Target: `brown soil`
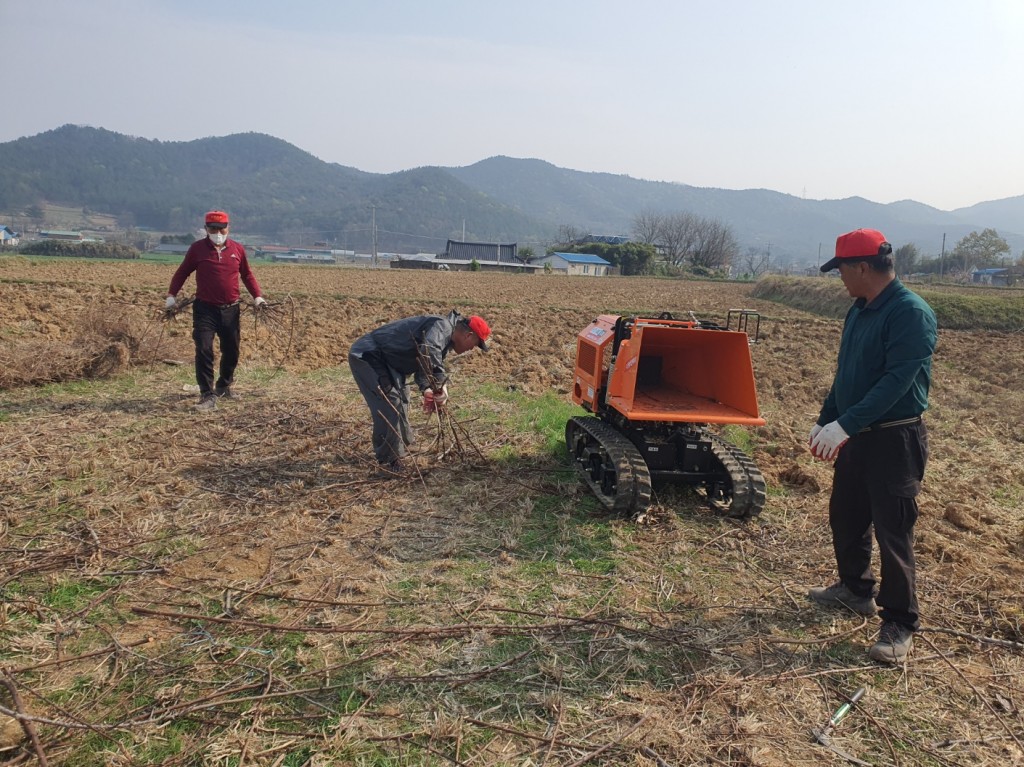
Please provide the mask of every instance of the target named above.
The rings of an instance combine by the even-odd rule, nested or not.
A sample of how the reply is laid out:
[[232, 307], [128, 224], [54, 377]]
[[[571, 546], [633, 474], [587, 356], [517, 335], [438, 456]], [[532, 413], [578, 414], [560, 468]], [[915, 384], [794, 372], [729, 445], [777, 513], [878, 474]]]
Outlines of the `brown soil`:
[[[131, 748], [105, 752], [115, 763], [135, 763], [187, 709], [206, 751], [191, 742], [167, 763], [279, 764], [290, 738], [313, 754], [377, 748], [404, 763], [571, 764], [606, 745], [590, 764], [841, 764], [807, 736], [856, 685], [873, 687], [843, 747], [880, 764], [1022, 764], [1024, 614], [1024, 481], [1020, 336], [941, 331], [928, 424], [932, 451], [918, 525], [919, 588], [925, 625], [906, 673], [874, 668], [862, 653], [876, 626], [809, 607], [802, 592], [834, 577], [826, 516], [831, 469], [807, 455], [805, 441], [832, 376], [841, 323], [750, 298], [747, 284], [254, 266], [270, 302], [288, 308], [286, 331], [269, 333], [246, 318], [238, 388], [246, 398], [200, 418], [190, 412], [190, 321], [155, 322], [172, 266], [0, 260], [0, 358], [7, 366], [67, 360], [105, 315], [135, 330], [75, 364], [110, 381], [9, 389], [0, 395], [0, 584], [5, 589], [0, 631], [10, 641], [0, 657], [35, 715], [61, 722], [119, 723], [135, 737]], [[738, 306], [762, 312], [761, 339], [752, 352], [764, 427], [753, 430], [753, 456], [770, 485], [762, 518], [746, 526], [720, 521], [683, 492], [659, 494], [651, 526], [611, 521], [614, 576], [574, 570], [570, 545], [599, 513], [561, 463], [515, 424], [513, 406], [479, 394], [485, 384], [531, 397], [569, 391], [576, 334], [598, 313], [688, 312], [719, 321]], [[350, 342], [383, 321], [452, 309], [484, 315], [494, 328], [494, 351], [455, 359], [451, 394], [466, 430], [459, 458], [414, 481], [381, 480], [370, 467], [365, 409], [343, 365]], [[220, 685], [242, 688], [260, 668], [250, 695], [329, 685], [352, 665], [362, 696], [324, 737], [315, 724], [338, 713], [337, 698], [316, 697], [293, 727], [260, 727], [226, 707], [201, 707]], [[470, 681], [501, 675], [485, 658], [511, 631], [501, 610], [524, 610], [518, 621], [562, 626], [526, 632], [539, 642], [507, 681], [516, 701], [472, 701]], [[545, 598], [518, 593], [528, 534], [552, 496], [565, 506], [546, 552], [561, 573]], [[53, 764], [78, 753], [82, 730], [36, 723]], [[294, 651], [297, 665], [275, 666], [265, 659], [281, 647], [271, 623], [311, 628]], [[63, 609], [53, 589], [77, 578], [96, 587], [87, 599]], [[585, 625], [566, 622], [564, 610], [591, 589]], [[629, 668], [646, 651], [662, 658], [657, 673]], [[587, 663], [563, 669], [587, 629]], [[466, 562], [481, 563], [475, 592], [464, 591]], [[334, 675], [306, 677], [302, 661], [336, 667]], [[416, 414], [422, 441], [430, 442], [431, 426]], [[156, 690], [126, 670], [161, 680]], [[188, 647], [195, 670], [179, 672]], [[406, 686], [385, 696], [382, 680]], [[122, 649], [78, 660], [113, 645]]]

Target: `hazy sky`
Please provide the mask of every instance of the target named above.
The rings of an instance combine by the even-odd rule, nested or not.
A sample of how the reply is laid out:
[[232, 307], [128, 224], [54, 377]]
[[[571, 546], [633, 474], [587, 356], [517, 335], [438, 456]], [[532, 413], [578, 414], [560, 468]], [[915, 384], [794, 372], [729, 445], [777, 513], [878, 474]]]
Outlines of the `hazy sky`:
[[274, 135], [322, 159], [377, 173], [428, 165], [465, 166], [494, 155], [544, 159], [561, 167], [728, 189], [765, 188], [817, 200], [861, 196], [880, 203], [910, 198], [945, 210], [1024, 193], [1024, 0], [592, 0], [519, 0], [515, 2], [418, 0], [0, 0], [0, 70], [3, 82], [0, 143], [72, 123], [153, 139], [181, 141], [251, 131]]

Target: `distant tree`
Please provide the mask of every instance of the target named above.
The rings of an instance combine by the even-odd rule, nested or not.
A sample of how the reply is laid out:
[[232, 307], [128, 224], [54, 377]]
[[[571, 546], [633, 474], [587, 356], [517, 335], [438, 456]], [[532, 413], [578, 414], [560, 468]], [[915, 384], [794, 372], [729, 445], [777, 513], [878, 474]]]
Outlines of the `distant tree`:
[[87, 258], [136, 259], [140, 256], [136, 249], [122, 243], [106, 242], [81, 242], [54, 240], [47, 239], [33, 241], [20, 247], [19, 252], [28, 255]]
[[969, 272], [976, 268], [982, 268], [998, 266], [1011, 252], [1010, 245], [992, 228], [986, 228], [980, 234], [974, 231], [960, 240], [956, 245], [950, 255], [950, 263], [952, 268], [965, 272]]
[[657, 256], [656, 250], [652, 244], [637, 242], [630, 242], [617, 245], [609, 246], [617, 251], [618, 263], [620, 274], [628, 276], [635, 275], [645, 275], [653, 273]]
[[518, 256], [523, 262], [528, 264], [536, 257], [534, 249], [528, 245], [517, 249]]
[[473, 258], [469, 266], [469, 270], [475, 272], [481, 271], [481, 266], [477, 259]]
[[680, 212], [675, 214], [664, 216], [659, 231], [659, 243], [667, 262], [675, 266], [679, 266], [686, 262], [698, 240], [698, 229], [701, 219], [697, 215], [687, 212]]
[[165, 244], [175, 243], [176, 244], [191, 244], [196, 238], [193, 234], [188, 233], [184, 234], [165, 234], [160, 237], [160, 243]]
[[894, 252], [895, 267], [897, 275], [902, 277], [916, 272], [921, 258], [916, 243], [909, 243], [897, 248]]
[[712, 270], [719, 270], [727, 267], [738, 257], [739, 245], [730, 227], [719, 219], [701, 219], [697, 229], [697, 237], [692, 249], [689, 260], [692, 267]]
[[769, 270], [771, 262], [771, 251], [770, 246], [749, 246], [740, 261], [739, 268], [742, 273], [751, 279], [755, 279]]
[[586, 235], [585, 231], [573, 225], [563, 224], [558, 227], [558, 242], [562, 244], [571, 244], [580, 240]]
[[661, 238], [661, 232], [664, 225], [665, 217], [663, 214], [647, 211], [643, 211], [634, 217], [632, 228], [633, 239], [639, 243], [658, 245]]
[[34, 222], [38, 226], [45, 220], [45, 210], [38, 204], [32, 204], [25, 210], [25, 215]]

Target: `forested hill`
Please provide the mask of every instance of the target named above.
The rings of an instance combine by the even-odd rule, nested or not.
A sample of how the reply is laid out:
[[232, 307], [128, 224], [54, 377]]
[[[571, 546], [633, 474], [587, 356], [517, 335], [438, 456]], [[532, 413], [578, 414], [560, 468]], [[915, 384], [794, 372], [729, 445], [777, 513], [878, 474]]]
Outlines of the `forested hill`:
[[925, 252], [938, 252], [944, 233], [950, 246], [964, 235], [988, 227], [997, 228], [1018, 254], [1024, 243], [1024, 196], [977, 205], [954, 211], [943, 211], [911, 200], [881, 205], [859, 197], [836, 200], [810, 200], [765, 189], [730, 190], [642, 180], [623, 175], [583, 172], [560, 168], [542, 160], [493, 157], [466, 167], [448, 169], [455, 177], [491, 197], [534, 218], [572, 224], [592, 233], [609, 234], [628, 233], [638, 211], [665, 213], [687, 211], [704, 217], [721, 219], [731, 227], [742, 247], [771, 247], [774, 254], [789, 254], [812, 261], [820, 242], [828, 253], [838, 233], [860, 227], [880, 228], [896, 245], [914, 242]]
[[726, 190], [563, 169], [541, 160], [494, 157], [460, 168], [423, 167], [391, 174], [375, 174], [323, 161], [279, 139], [255, 132], [172, 143], [136, 138], [101, 129], [67, 125], [45, 133], [0, 144], [0, 212], [9, 214], [45, 202], [116, 215], [120, 227], [135, 226], [170, 232], [193, 232], [204, 210], [223, 207], [231, 212], [236, 231], [292, 243], [327, 240], [338, 246], [367, 252], [372, 245], [371, 222], [376, 219], [379, 250], [440, 252], [449, 237], [491, 242], [552, 243], [562, 225], [593, 234], [630, 234], [634, 218], [641, 212], [674, 213], [685, 211], [726, 223], [742, 248], [768, 248], [778, 263], [809, 264], [830, 251], [838, 233], [859, 227], [880, 228], [897, 247], [914, 242], [924, 255], [937, 255], [945, 237], [947, 249], [968, 233], [994, 227], [1009, 243], [1015, 256], [1024, 248], [1024, 196], [988, 202], [955, 211], [943, 211], [913, 201], [879, 204], [857, 197], [840, 200], [809, 200], [769, 190]]
[[143, 226], [162, 231], [193, 231], [205, 210], [218, 207], [230, 210], [235, 230], [293, 239], [297, 233], [363, 249], [369, 248], [374, 215], [381, 248], [435, 251], [449, 236], [461, 235], [464, 220], [468, 236], [491, 241], [512, 241], [523, 237], [546, 238], [552, 229], [482, 195], [439, 168], [422, 168], [391, 174], [373, 174], [323, 161], [279, 139], [254, 132], [182, 142], [167, 142], [131, 137], [101, 129], [68, 125], [38, 135], [0, 144], [0, 210], [17, 210], [45, 201], [115, 214], [122, 226]]

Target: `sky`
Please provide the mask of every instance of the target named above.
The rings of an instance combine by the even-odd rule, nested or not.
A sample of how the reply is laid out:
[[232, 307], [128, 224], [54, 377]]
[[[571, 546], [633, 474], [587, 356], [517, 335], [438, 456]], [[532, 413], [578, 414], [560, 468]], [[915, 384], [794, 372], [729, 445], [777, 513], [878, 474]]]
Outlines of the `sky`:
[[0, 143], [74, 123], [165, 142], [252, 132], [275, 136], [326, 161], [381, 174], [423, 166], [465, 166], [496, 155], [545, 160], [559, 167], [726, 189], [764, 188], [814, 200], [859, 196], [880, 203], [911, 199], [945, 210], [1024, 194], [1024, 2], [1020, 0], [583, 0], [519, 0], [512, 2], [442, 0], [0, 0], [0, 68], [4, 101], [0, 116]]

